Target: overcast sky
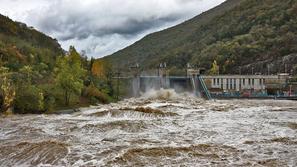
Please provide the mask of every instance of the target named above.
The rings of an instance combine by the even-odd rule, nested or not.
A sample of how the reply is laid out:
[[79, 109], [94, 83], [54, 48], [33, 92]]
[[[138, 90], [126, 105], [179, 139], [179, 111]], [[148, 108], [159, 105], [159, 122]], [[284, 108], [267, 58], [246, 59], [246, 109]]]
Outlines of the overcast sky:
[[150, 33], [164, 29], [175, 25], [193, 17], [221, 3], [226, 0], [0, 0], [0, 13], [7, 16], [15, 20], [23, 22], [30, 26], [32, 26], [48, 35], [58, 39], [63, 48], [67, 50], [71, 44], [79, 50], [85, 50], [88, 56], [99, 57], [105, 56], [115, 52], [132, 44], [146, 35]]

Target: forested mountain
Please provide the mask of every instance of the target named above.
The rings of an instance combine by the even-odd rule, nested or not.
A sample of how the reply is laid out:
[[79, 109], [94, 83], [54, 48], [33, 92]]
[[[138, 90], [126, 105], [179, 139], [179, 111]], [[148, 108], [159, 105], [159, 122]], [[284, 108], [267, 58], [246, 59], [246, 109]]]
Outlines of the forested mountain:
[[88, 61], [86, 56], [79, 54], [72, 45], [67, 53], [62, 49], [57, 41], [36, 30], [32, 27], [29, 27], [23, 23], [13, 21], [7, 17], [0, 15], [0, 114], [13, 112], [18, 113], [39, 113], [50, 112], [61, 109], [67, 109], [99, 103], [106, 103], [113, 100], [114, 94], [111, 78], [111, 70], [99, 71], [95, 69], [108, 69], [106, 63], [92, 60]]
[[1, 65], [5, 66], [15, 71], [21, 68], [22, 66], [30, 64], [31, 65], [43, 65], [44, 68], [48, 68], [52, 70], [55, 64], [56, 57], [64, 54], [62, 49], [57, 41], [36, 30], [32, 27], [28, 27], [25, 23], [15, 22], [8, 18], [0, 14], [0, 61]]
[[166, 62], [172, 73], [179, 73], [184, 70], [188, 62], [198, 67], [202, 67], [209, 70], [215, 59], [220, 67], [220, 73], [246, 73], [256, 72], [267, 73], [268, 69], [272, 73], [291, 71], [297, 70], [297, 0], [227, 0], [226, 2], [192, 19], [174, 27], [149, 35], [132, 45], [110, 56], [103, 58], [124, 68], [131, 64], [138, 63], [145, 69], [154, 68], [161, 62]]

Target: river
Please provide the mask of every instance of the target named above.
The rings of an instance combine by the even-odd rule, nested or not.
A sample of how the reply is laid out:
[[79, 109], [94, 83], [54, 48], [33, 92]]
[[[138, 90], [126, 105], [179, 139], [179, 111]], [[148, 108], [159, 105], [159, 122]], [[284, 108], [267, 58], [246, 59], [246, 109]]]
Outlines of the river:
[[13, 166], [270, 166], [297, 166], [297, 103], [293, 101], [255, 100], [205, 101], [187, 94], [177, 94], [172, 90], [163, 90], [156, 92], [151, 91], [139, 98], [127, 99], [114, 104], [100, 105], [82, 109], [78, 112], [72, 114], [58, 115], [16, 115], [0, 118], [0, 166], [6, 167]]

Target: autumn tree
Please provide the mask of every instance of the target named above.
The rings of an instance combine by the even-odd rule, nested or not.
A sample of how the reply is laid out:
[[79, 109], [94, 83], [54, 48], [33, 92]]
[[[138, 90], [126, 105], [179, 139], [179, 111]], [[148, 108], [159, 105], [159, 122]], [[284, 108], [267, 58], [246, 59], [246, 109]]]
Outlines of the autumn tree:
[[1, 112], [6, 113], [11, 112], [11, 109], [13, 105], [13, 103], [15, 99], [15, 89], [13, 85], [11, 80], [8, 78], [9, 72], [8, 74], [8, 69], [4, 68], [1, 68], [0, 71], [1, 81], [0, 79], [1, 85], [0, 93], [1, 99], [2, 99], [0, 105], [1, 103]]
[[112, 78], [113, 80], [113, 75], [112, 65], [109, 63], [105, 61], [101, 60], [97, 60], [92, 63], [92, 68], [91, 70], [93, 78], [93, 83], [99, 87], [102, 92], [106, 93], [111, 96], [114, 94]]
[[217, 63], [215, 59], [212, 65], [212, 68], [210, 70], [210, 74], [213, 75], [218, 75], [219, 73], [219, 65], [218, 67]]
[[100, 60], [97, 60], [93, 62], [91, 71], [93, 76], [100, 78], [104, 78], [105, 77], [105, 73], [106, 69], [105, 70], [105, 65], [104, 61]]

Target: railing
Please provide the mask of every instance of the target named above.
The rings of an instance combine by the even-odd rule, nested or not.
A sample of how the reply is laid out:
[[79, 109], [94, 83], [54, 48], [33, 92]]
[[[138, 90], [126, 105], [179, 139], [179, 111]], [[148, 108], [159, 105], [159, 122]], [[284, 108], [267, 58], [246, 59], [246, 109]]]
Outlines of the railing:
[[201, 76], [198, 76], [198, 81], [199, 81], [202, 88], [208, 100], [211, 100], [212, 98], [210, 94], [204, 81]]

